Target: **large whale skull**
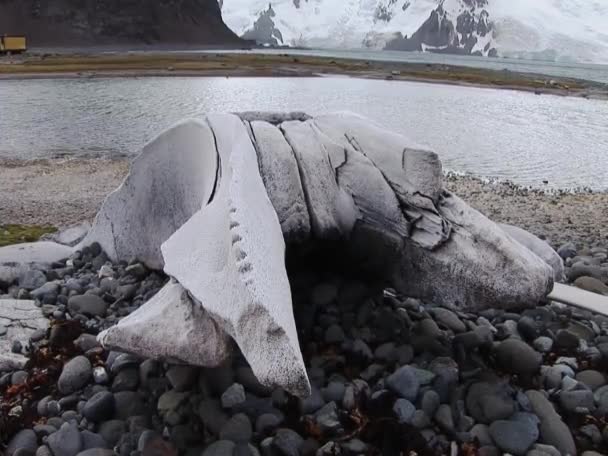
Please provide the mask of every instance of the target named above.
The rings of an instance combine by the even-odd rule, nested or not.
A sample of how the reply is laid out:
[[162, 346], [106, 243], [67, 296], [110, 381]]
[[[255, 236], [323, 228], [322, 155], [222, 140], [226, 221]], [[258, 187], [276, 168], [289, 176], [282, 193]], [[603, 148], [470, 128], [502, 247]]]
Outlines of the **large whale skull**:
[[342, 240], [355, 257], [381, 266], [390, 283], [400, 292], [440, 304], [474, 309], [487, 306], [509, 308], [536, 304], [553, 288], [553, 272], [545, 262], [488, 219], [442, 187], [442, 166], [436, 154], [425, 150], [357, 115], [340, 113], [312, 117], [299, 113], [283, 114], [247, 113], [209, 115], [203, 120], [187, 120], [165, 131], [143, 149], [122, 185], [108, 196], [81, 246], [98, 241], [113, 261], [137, 258], [152, 268], [163, 269], [173, 279], [154, 297], [129, 316], [99, 335], [102, 345], [147, 356], [215, 367], [229, 356], [229, 339], [236, 341], [260, 382], [270, 386], [280, 386], [297, 395], [308, 395], [310, 387], [299, 346], [285, 264], [285, 243]]

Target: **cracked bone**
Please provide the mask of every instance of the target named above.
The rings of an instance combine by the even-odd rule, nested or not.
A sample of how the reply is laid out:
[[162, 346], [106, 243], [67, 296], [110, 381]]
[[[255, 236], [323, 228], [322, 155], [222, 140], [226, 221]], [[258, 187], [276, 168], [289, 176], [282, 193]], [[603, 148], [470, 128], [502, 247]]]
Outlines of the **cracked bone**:
[[[192, 353], [183, 360], [213, 367], [225, 356], [225, 336], [235, 339], [259, 380], [269, 386], [278, 385], [297, 395], [306, 395], [310, 389], [297, 337], [284, 259], [286, 242], [346, 241], [347, 253], [367, 264], [380, 266], [397, 291], [442, 305], [468, 308], [533, 306], [545, 297], [553, 285], [553, 271], [540, 257], [443, 187], [441, 164], [437, 155], [356, 115], [344, 113], [316, 116], [250, 112], [243, 115], [210, 115], [203, 121], [187, 121], [169, 130], [145, 147], [122, 186], [108, 197], [83, 245], [97, 240], [113, 259], [138, 258], [152, 267], [161, 268], [188, 292], [188, 300], [179, 288], [166, 289], [118, 325], [101, 334], [100, 340], [111, 347], [158, 358], [174, 357], [187, 342], [157, 335], [143, 328], [164, 323], [172, 307], [170, 328], [175, 333], [190, 334], [201, 355]], [[205, 311], [198, 325], [187, 317], [193, 306], [201, 305]], [[134, 343], [141, 334], [146, 334], [146, 342]]]

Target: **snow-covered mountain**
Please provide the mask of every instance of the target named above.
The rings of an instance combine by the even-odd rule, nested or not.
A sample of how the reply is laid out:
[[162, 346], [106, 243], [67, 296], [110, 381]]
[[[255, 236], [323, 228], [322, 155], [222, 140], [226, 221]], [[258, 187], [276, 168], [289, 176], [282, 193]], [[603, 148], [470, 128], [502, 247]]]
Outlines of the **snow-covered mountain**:
[[220, 0], [224, 20], [231, 29], [244, 38], [266, 44], [326, 48], [366, 48], [428, 51], [569, 61], [580, 61], [608, 63], [608, 0]]

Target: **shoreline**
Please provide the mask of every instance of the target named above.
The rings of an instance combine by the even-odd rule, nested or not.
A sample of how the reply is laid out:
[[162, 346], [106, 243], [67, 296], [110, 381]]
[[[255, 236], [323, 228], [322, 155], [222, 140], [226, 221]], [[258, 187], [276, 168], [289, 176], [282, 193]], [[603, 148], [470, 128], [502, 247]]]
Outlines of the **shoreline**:
[[99, 54], [34, 54], [18, 57], [0, 59], [0, 80], [13, 80], [73, 78], [144, 77], [314, 77], [339, 75], [370, 79], [434, 83], [501, 89], [526, 91], [540, 95], [545, 94], [608, 100], [608, 85], [590, 81], [546, 76], [529, 73], [521, 73], [439, 64], [373, 61], [287, 54], [195, 53], [191, 52], [175, 53], [152, 52], [143, 54], [131, 53]]
[[[63, 227], [87, 220], [92, 221], [104, 198], [120, 184], [128, 172], [130, 159], [74, 158], [0, 161], [0, 218], [0, 225], [37, 225]], [[608, 240], [608, 192], [549, 192], [521, 187], [506, 181], [489, 181], [473, 176], [448, 173], [444, 178], [445, 188], [454, 193], [496, 222], [517, 225], [546, 240], [555, 247], [568, 242], [590, 246], [605, 245]]]

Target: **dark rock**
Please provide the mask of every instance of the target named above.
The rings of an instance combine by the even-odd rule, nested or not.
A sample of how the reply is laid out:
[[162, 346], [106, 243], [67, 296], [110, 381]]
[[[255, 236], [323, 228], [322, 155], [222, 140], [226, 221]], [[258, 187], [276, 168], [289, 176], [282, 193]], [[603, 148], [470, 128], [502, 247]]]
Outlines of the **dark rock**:
[[235, 415], [223, 425], [220, 431], [219, 436], [221, 440], [229, 440], [238, 443], [245, 443], [249, 442], [253, 434], [251, 422], [246, 414], [240, 413]]
[[125, 422], [121, 420], [112, 420], [101, 423], [99, 427], [98, 432], [108, 444], [111, 447], [115, 446], [118, 442], [122, 435], [127, 431], [127, 427]]
[[447, 309], [438, 307], [431, 309], [431, 312], [434, 317], [436, 321], [442, 324], [456, 333], [466, 332], [466, 328], [465, 324], [461, 321], [455, 313]]
[[11, 384], [14, 385], [20, 385], [26, 382], [28, 377], [28, 373], [25, 371], [16, 371], [12, 373], [11, 378]]
[[450, 406], [446, 404], [441, 404], [437, 410], [434, 416], [435, 420], [439, 426], [439, 428], [445, 432], [450, 433], [454, 431], [455, 427], [453, 414]]
[[476, 424], [471, 428], [470, 433], [479, 442], [480, 446], [493, 446], [494, 444], [493, 440], [490, 434], [489, 427], [484, 424]]
[[506, 340], [501, 343], [496, 350], [496, 356], [498, 364], [503, 368], [513, 373], [524, 375], [531, 375], [535, 373], [539, 370], [542, 359], [542, 355], [534, 350], [527, 344], [519, 340], [511, 338]]
[[30, 429], [23, 429], [13, 436], [7, 445], [6, 450], [7, 456], [14, 456], [14, 453], [19, 449], [25, 449], [30, 451], [35, 452], [38, 446], [37, 442], [37, 438], [35, 432]]
[[242, 385], [236, 383], [231, 386], [222, 394], [221, 399], [222, 407], [226, 408], [230, 408], [245, 401], [246, 399], [245, 391]]
[[100, 346], [95, 335], [83, 333], [74, 341], [74, 345], [76, 345], [81, 351], [85, 352], [96, 347]]
[[560, 403], [563, 408], [568, 411], [574, 413], [588, 414], [595, 408], [593, 392], [591, 390], [583, 389], [578, 390], [561, 391], [559, 395]]
[[411, 424], [417, 429], [425, 429], [431, 425], [431, 421], [430, 419], [423, 410], [416, 410], [411, 420]]
[[335, 285], [330, 283], [320, 284], [314, 287], [311, 294], [311, 300], [313, 305], [319, 307], [324, 307], [330, 304], [336, 300], [338, 295], [338, 289]]
[[208, 446], [202, 454], [202, 456], [233, 456], [236, 445], [232, 441], [224, 440], [220, 440], [215, 442]]
[[400, 398], [395, 402], [392, 410], [396, 417], [399, 423], [405, 423], [410, 424], [414, 415], [416, 411], [415, 406], [411, 402], [406, 399]]
[[386, 386], [401, 397], [415, 402], [420, 387], [420, 383], [414, 369], [408, 366], [404, 366], [397, 370], [386, 379]]
[[37, 424], [39, 425], [35, 425], [33, 429], [37, 436], [39, 438], [47, 436], [57, 431], [58, 429], [53, 426], [46, 424]]
[[222, 409], [219, 400], [211, 399], [204, 399], [199, 406], [198, 413], [204, 426], [212, 433], [217, 435], [229, 419]]
[[344, 383], [340, 382], [333, 381], [328, 384], [328, 386], [322, 389], [322, 393], [323, 399], [327, 402], [333, 401], [339, 403], [341, 403], [343, 399], [346, 387], [345, 387]]
[[[237, 382], [241, 384], [248, 391], [258, 396], [269, 396], [272, 391], [270, 388], [265, 386], [260, 383], [250, 367], [241, 367], [236, 370], [236, 378]], [[223, 389], [220, 393], [224, 391], [232, 384], [232, 382]]]
[[137, 387], [139, 383], [139, 371], [137, 367], [130, 367], [120, 370], [115, 376], [111, 388], [113, 392], [130, 391], [134, 391]]
[[313, 386], [311, 391], [311, 395], [305, 398], [300, 399], [299, 405], [300, 413], [305, 415], [314, 413], [323, 406], [325, 402], [321, 393], [317, 388]]
[[83, 430], [81, 434], [83, 442], [83, 450], [98, 448], [96, 449], [101, 449], [108, 448], [108, 444], [101, 435], [87, 430]]
[[91, 294], [72, 296], [68, 301], [68, 308], [72, 314], [79, 313], [91, 317], [98, 316], [102, 317], [105, 316], [108, 307], [108, 303], [98, 296]]
[[190, 366], [176, 365], [170, 367], [166, 373], [167, 378], [174, 390], [179, 391], [187, 391], [191, 389], [195, 383], [197, 374], [197, 370]]
[[83, 410], [83, 416], [89, 421], [97, 423], [111, 418], [114, 412], [115, 400], [113, 394], [107, 391], [100, 391], [91, 397], [86, 403]]
[[325, 343], [331, 344], [342, 343], [345, 339], [344, 330], [338, 325], [335, 324], [326, 329], [325, 336]]
[[78, 453], [77, 456], [114, 456], [115, 454], [113, 450], [102, 448], [91, 448], [85, 450]]
[[545, 336], [542, 336], [537, 338], [533, 341], [533, 345], [536, 350], [542, 353], [546, 353], [550, 352], [553, 346], [553, 339], [550, 338]]
[[532, 445], [535, 443], [539, 436], [538, 428], [522, 422], [499, 420], [491, 424], [489, 429], [491, 437], [498, 447], [506, 453], [510, 453], [516, 456], [521, 456], [525, 455]]
[[315, 413], [315, 420], [321, 431], [325, 434], [330, 434], [338, 432], [341, 428], [341, 424], [338, 417], [338, 410], [337, 406], [335, 402], [330, 402], [324, 406]]
[[507, 386], [500, 383], [495, 383], [479, 382], [471, 385], [466, 396], [466, 407], [470, 415], [478, 422], [485, 424], [489, 424], [494, 421], [508, 419], [516, 410], [516, 406], [515, 402], [511, 396]]
[[606, 377], [601, 372], [594, 370], [585, 370], [576, 374], [575, 379], [584, 384], [588, 387], [593, 391], [606, 384]]
[[534, 413], [540, 418], [540, 434], [541, 442], [554, 446], [563, 454], [576, 454], [576, 447], [571, 433], [568, 427], [557, 413], [551, 403], [541, 392], [531, 390], [526, 392]]
[[129, 417], [134, 416], [146, 415], [149, 411], [144, 402], [144, 399], [141, 393], [137, 392], [126, 391], [124, 392], [118, 392], [113, 395], [115, 403], [116, 418], [123, 420], [125, 420]]
[[290, 429], [284, 428], [278, 430], [273, 440], [273, 445], [278, 451], [279, 455], [288, 456], [300, 456], [300, 450], [305, 440], [296, 432]]
[[256, 421], [255, 428], [257, 433], [262, 434], [269, 434], [279, 427], [283, 421], [282, 417], [272, 413], [266, 413], [259, 416]]
[[64, 365], [62, 372], [57, 383], [59, 391], [64, 394], [70, 394], [76, 392], [87, 384], [92, 374], [92, 367], [90, 362], [85, 356], [77, 356]]
[[140, 263], [137, 263], [130, 265], [125, 269], [125, 273], [139, 280], [143, 280], [148, 274], [148, 271], [145, 266]]
[[75, 456], [83, 449], [83, 440], [77, 425], [76, 423], [64, 423], [58, 431], [48, 437], [47, 443], [52, 452], [56, 456]]
[[432, 390], [427, 390], [424, 394], [421, 401], [421, 409], [429, 416], [434, 416], [435, 413], [441, 402], [438, 393]]

